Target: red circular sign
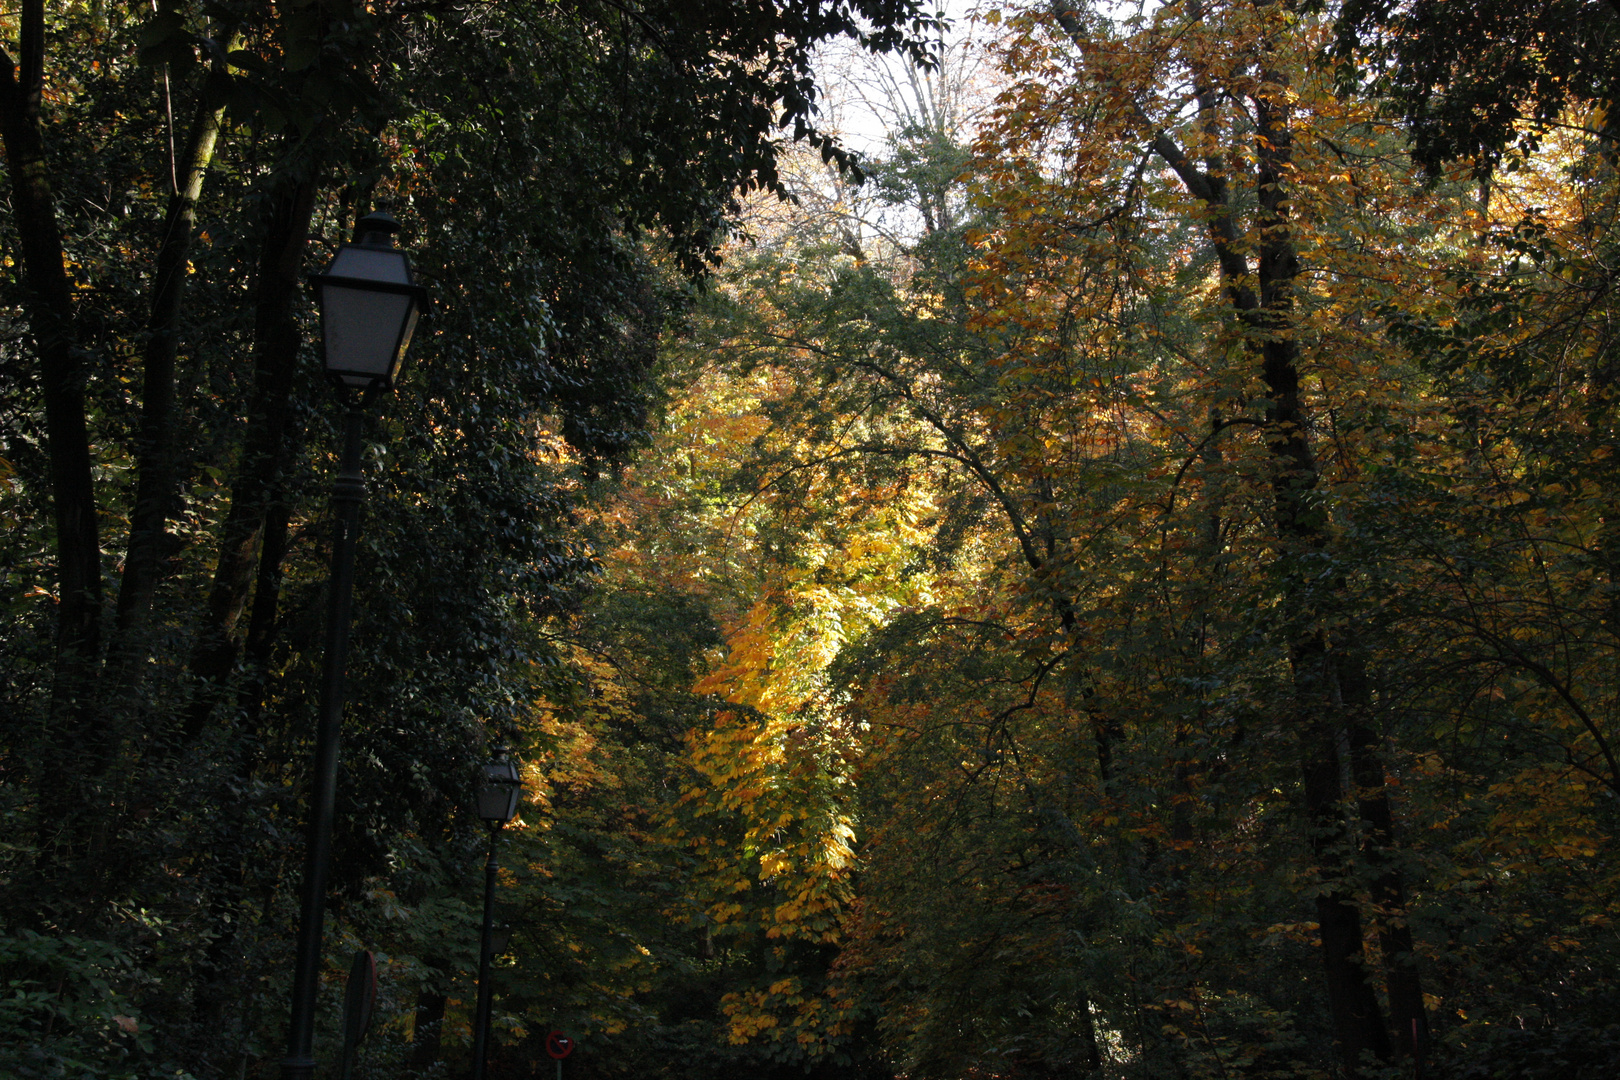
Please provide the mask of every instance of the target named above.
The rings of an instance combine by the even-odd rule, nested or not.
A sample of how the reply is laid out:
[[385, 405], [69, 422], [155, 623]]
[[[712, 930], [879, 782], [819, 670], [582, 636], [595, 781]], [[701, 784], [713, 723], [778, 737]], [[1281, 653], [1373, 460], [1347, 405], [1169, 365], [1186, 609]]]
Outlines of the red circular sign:
[[568, 1056], [574, 1048], [574, 1040], [559, 1031], [551, 1031], [547, 1037], [546, 1042], [546, 1052], [551, 1058], [560, 1061]]

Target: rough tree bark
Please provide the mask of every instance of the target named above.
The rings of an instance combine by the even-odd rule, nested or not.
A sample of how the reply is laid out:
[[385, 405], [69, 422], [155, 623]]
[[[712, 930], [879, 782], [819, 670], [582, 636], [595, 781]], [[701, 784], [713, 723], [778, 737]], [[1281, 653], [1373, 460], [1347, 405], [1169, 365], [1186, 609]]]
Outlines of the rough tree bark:
[[143, 362], [143, 392], [140, 434], [136, 446], [137, 488], [131, 519], [128, 545], [117, 603], [118, 652], [126, 654], [149, 616], [155, 592], [166, 575], [168, 523], [176, 511], [178, 478], [175, 457], [175, 373], [179, 344], [179, 327], [190, 255], [195, 236], [196, 208], [220, 132], [224, 109], [209, 100], [205, 86], [177, 173], [184, 180], [170, 198], [155, 269]]
[[0, 123], [12, 188], [14, 226], [18, 229], [30, 327], [36, 343], [44, 400], [59, 574], [58, 643], [68, 667], [89, 662], [99, 644], [102, 589], [99, 540], [85, 409], [86, 370], [83, 353], [75, 339], [72, 286], [69, 280], [40, 124], [44, 53], [43, 0], [24, 0], [21, 12], [21, 63], [0, 52]]
[[83, 839], [76, 829], [89, 779], [104, 762], [111, 745], [110, 734], [94, 721], [94, 674], [101, 637], [102, 576], [100, 543], [85, 402], [87, 370], [83, 349], [75, 337], [73, 291], [66, 264], [40, 118], [44, 79], [44, 0], [23, 0], [20, 10], [19, 61], [0, 51], [0, 126], [10, 179], [14, 224], [19, 236], [28, 323], [36, 346], [44, 408], [50, 490], [53, 507], [58, 584], [56, 657], [46, 758], [60, 760], [76, 757], [89, 763], [89, 769], [62, 774], [40, 787], [39, 836], [40, 859], [51, 862], [60, 843]]
[[291, 454], [293, 419], [292, 392], [302, 334], [295, 316], [295, 302], [317, 187], [312, 168], [299, 178], [286, 181], [271, 199], [258, 266], [254, 340], [254, 381], [242, 458], [232, 482], [232, 499], [222, 529], [217, 563], [204, 620], [191, 661], [191, 671], [217, 691], [202, 693], [186, 717], [183, 736], [188, 745], [201, 733], [240, 654], [235, 630], [249, 598], [267, 514], [278, 499], [282, 475]]

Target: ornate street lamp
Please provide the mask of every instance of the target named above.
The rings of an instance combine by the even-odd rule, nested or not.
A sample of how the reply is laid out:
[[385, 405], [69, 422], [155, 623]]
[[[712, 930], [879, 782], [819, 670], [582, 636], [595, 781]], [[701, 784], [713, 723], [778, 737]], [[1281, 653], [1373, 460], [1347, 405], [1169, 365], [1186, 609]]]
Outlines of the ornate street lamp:
[[406, 253], [393, 246], [393, 235], [401, 226], [388, 214], [379, 212], [368, 215], [357, 224], [355, 243], [342, 245], [324, 274], [311, 275], [309, 279], [316, 289], [322, 318], [324, 363], [328, 375], [342, 391], [359, 391], [364, 397], [380, 389], [392, 389], [396, 372], [427, 300], [427, 291], [413, 281]]
[[282, 1080], [313, 1080], [314, 1018], [321, 962], [324, 907], [329, 869], [351, 613], [356, 539], [365, 486], [360, 466], [363, 406], [380, 391], [389, 390], [428, 297], [425, 290], [414, 283], [405, 253], [394, 248], [392, 236], [401, 227], [388, 213], [373, 213], [357, 222], [355, 243], [343, 245], [325, 273], [309, 277], [318, 294], [323, 328], [323, 361], [346, 407], [342, 455], [333, 490], [334, 530], [321, 700], [314, 755], [313, 786], [303, 882], [302, 908], [293, 982], [287, 1054], [282, 1063]]
[[522, 790], [521, 777], [516, 764], [502, 747], [494, 759], [483, 766], [476, 797], [478, 814], [490, 829], [486, 866], [483, 917], [480, 942], [477, 1011], [474, 1024], [473, 1080], [484, 1080], [492, 999], [491, 962], [496, 952], [493, 939], [493, 910], [498, 867], [496, 860], [497, 840], [500, 829], [515, 817]]

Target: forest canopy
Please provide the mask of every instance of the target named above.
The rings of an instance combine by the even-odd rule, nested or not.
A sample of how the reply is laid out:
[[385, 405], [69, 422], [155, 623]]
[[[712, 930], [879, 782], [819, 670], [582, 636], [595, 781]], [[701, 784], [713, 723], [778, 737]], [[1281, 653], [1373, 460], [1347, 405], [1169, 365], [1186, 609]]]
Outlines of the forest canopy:
[[[1619, 1067], [1620, 471], [1611, 311], [1620, 182], [1611, 113], [1619, 10], [1608, 2], [1189, 0], [1139, 6], [1044, 0], [938, 11], [920, 0], [95, 3], [22, 0], [0, 30], [0, 1073], [19, 1077], [202, 1080], [275, 1076], [285, 1046], [329, 585], [342, 408], [320, 372], [318, 315], [307, 283], [369, 212], [388, 211], [432, 302], [394, 390], [364, 410], [362, 518], [316, 1029], [317, 1076], [338, 1076], [350, 960], [372, 953], [379, 995], [353, 1076], [426, 1079], [471, 1071], [480, 959], [494, 971], [488, 1076], [552, 1076], [555, 1031], [574, 1039], [568, 1076], [968, 1078], [1610, 1078]], [[473, 806], [478, 766], [504, 748], [522, 767], [519, 819], [486, 832]], [[483, 863], [492, 850], [503, 945], [481, 958]]]

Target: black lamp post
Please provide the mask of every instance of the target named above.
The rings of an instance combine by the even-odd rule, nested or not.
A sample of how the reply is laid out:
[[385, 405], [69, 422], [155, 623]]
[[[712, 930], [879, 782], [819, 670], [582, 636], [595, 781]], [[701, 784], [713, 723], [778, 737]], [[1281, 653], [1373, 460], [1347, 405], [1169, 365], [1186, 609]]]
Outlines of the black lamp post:
[[474, 1027], [473, 1080], [485, 1080], [486, 1054], [492, 1002], [491, 961], [496, 951], [493, 940], [493, 909], [498, 867], [496, 860], [497, 840], [500, 829], [515, 817], [522, 788], [521, 778], [516, 765], [502, 748], [492, 761], [484, 765], [477, 793], [478, 815], [489, 827], [489, 841], [485, 872], [485, 890], [480, 946], [477, 1007]]
[[394, 377], [428, 297], [425, 290], [413, 282], [406, 254], [393, 246], [392, 235], [400, 225], [388, 214], [374, 212], [357, 222], [355, 243], [343, 245], [325, 274], [311, 276], [321, 307], [324, 364], [346, 407], [342, 458], [333, 491], [334, 531], [321, 701], [314, 756], [313, 785], [303, 881], [302, 909], [292, 989], [288, 1045], [281, 1072], [283, 1080], [311, 1080], [314, 1074], [314, 1018], [321, 958], [325, 898], [329, 867], [351, 612], [356, 539], [364, 485], [360, 467], [362, 406], [380, 391], [392, 389]]

